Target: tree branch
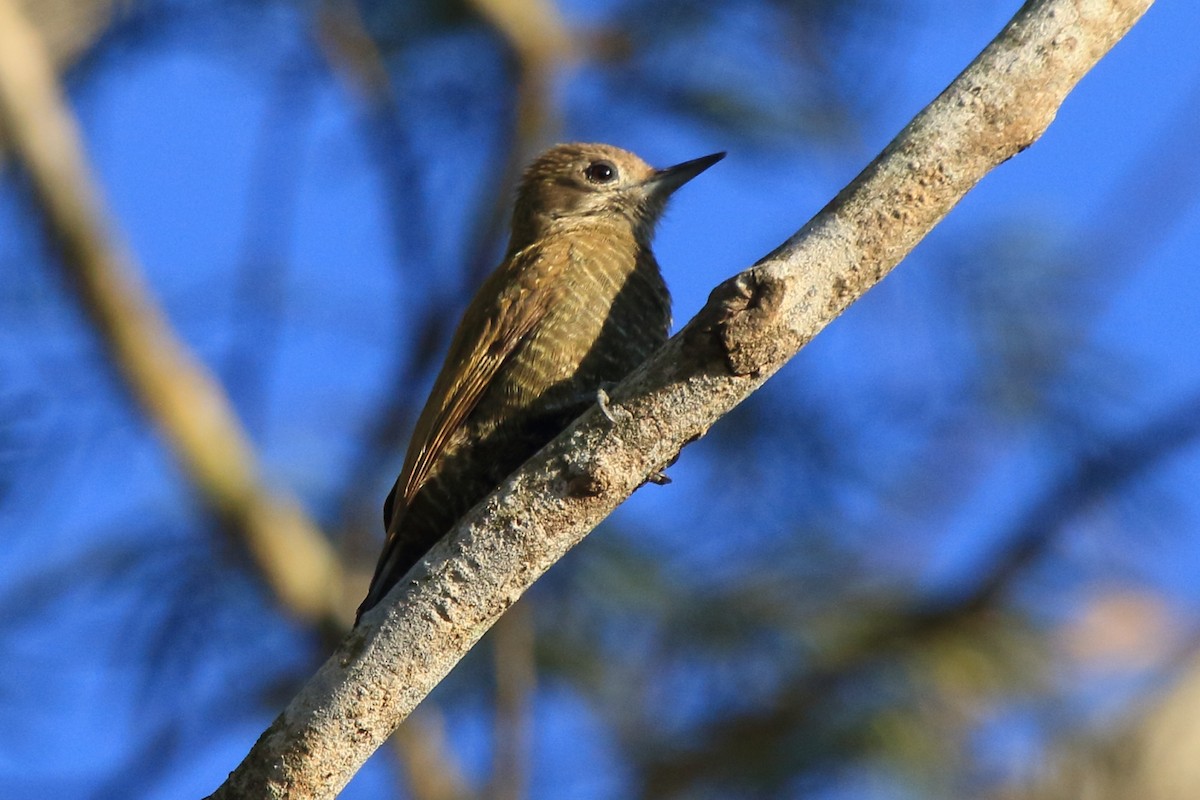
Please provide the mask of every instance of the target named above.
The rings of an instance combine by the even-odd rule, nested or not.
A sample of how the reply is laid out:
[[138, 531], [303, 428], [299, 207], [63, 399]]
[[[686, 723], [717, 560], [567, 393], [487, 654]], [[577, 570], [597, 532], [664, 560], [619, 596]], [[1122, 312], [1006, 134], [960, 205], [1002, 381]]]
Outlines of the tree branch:
[[524, 590], [651, 475], [675, 460], [683, 446], [701, 437], [716, 420], [758, 387], [816, 334], [887, 273], [990, 170], [1036, 141], [1052, 120], [1067, 93], [1151, 5], [1152, 0], [1037, 0], [1027, 3], [984, 52], [845, 189], [793, 237], [752, 268], [716, 288], [701, 313], [611, 394], [614, 423], [593, 408], [470, 512], [354, 631], [264, 734], [214, 797], [326, 798], [334, 796], [375, 749]]

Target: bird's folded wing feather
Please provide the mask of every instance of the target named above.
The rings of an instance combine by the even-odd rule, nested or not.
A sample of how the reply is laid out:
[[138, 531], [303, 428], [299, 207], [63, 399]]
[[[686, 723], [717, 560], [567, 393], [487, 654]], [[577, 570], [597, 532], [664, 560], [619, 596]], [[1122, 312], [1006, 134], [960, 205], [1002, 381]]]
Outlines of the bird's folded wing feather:
[[546, 258], [542, 248], [535, 246], [519, 252], [489, 277], [476, 296], [455, 333], [447, 358], [415, 427], [403, 468], [384, 508], [389, 547], [396, 533], [391, 524], [396, 515], [408, 507], [444, 451], [449, 438], [472, 412], [502, 366], [543, 317], [553, 301], [550, 276], [541, 274], [552, 260]]

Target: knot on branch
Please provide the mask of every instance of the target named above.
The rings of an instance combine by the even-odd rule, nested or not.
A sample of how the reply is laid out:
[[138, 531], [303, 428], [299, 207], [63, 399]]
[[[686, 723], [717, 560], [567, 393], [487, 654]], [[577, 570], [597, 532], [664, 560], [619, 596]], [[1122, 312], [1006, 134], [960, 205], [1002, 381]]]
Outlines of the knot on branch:
[[756, 376], [766, 368], [789, 355], [779, 340], [776, 323], [780, 314], [785, 290], [784, 281], [760, 264], [716, 286], [699, 316], [702, 323], [697, 329], [697, 333], [717, 346], [724, 357], [730, 373], [739, 376]]
[[606, 468], [597, 461], [591, 460], [584, 462], [573, 459], [567, 462], [564, 469], [565, 495], [569, 497], [580, 498], [595, 497], [604, 493], [612, 487], [613, 481]]

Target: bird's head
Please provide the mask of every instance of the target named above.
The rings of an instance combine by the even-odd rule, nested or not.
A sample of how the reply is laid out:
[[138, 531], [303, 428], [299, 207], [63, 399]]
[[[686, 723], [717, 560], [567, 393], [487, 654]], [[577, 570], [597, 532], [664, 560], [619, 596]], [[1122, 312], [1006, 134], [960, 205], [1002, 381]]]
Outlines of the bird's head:
[[724, 157], [725, 153], [717, 153], [662, 169], [656, 169], [631, 152], [606, 144], [571, 143], [554, 146], [534, 160], [525, 173], [517, 194], [513, 223], [514, 238], [531, 240], [554, 230], [588, 225], [589, 221], [628, 223], [638, 237], [648, 240], [669, 196], [682, 185]]

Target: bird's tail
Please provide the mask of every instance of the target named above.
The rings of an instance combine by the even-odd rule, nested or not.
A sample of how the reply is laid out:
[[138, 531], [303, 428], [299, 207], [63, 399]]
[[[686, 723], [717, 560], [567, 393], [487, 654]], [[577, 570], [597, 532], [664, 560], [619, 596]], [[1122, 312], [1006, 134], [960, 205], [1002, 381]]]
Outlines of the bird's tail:
[[394, 529], [389, 533], [365, 598], [357, 609], [354, 625], [357, 626], [363, 615], [379, 603], [419, 559], [407, 552], [410, 548], [404, 547], [403, 538]]

